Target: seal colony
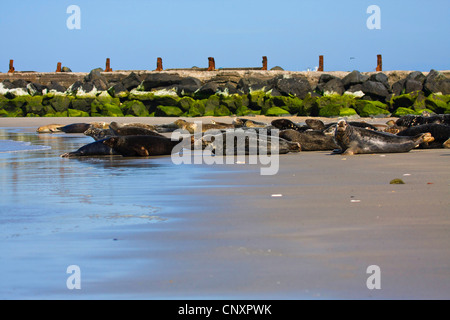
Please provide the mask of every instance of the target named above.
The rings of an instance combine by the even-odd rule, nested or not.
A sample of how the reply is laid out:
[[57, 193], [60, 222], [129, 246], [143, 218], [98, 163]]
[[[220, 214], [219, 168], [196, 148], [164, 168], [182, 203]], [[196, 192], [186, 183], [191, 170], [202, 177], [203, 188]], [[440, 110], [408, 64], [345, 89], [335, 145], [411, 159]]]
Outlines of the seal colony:
[[[203, 150], [209, 150], [216, 155], [222, 155], [224, 150], [233, 150], [231, 155], [246, 154], [284, 154], [305, 151], [330, 151], [334, 154], [342, 154], [346, 155], [408, 152], [416, 148], [450, 148], [450, 115], [433, 115], [417, 116], [407, 115], [381, 125], [370, 124], [363, 121], [349, 121], [342, 119], [336, 122], [325, 123], [320, 120], [311, 118], [302, 123], [295, 123], [288, 119], [276, 119], [269, 123], [259, 122], [244, 118], [235, 118], [231, 124], [215, 122], [208, 123], [194, 122], [178, 119], [172, 123], [157, 125], [149, 125], [142, 123], [79, 123], [63, 126], [55, 124], [37, 128], [38, 133], [82, 133], [93, 138], [94, 142], [82, 146], [77, 150], [64, 153], [60, 157], [107, 156], [144, 157], [170, 155], [184, 149], [175, 147], [181, 143], [182, 138], [173, 139], [170, 135], [175, 131], [180, 131], [189, 137], [189, 144], [182, 147], [193, 150], [198, 146]], [[244, 143], [244, 149], [227, 147], [227, 143], [237, 141]], [[251, 146], [253, 141], [255, 147]]]

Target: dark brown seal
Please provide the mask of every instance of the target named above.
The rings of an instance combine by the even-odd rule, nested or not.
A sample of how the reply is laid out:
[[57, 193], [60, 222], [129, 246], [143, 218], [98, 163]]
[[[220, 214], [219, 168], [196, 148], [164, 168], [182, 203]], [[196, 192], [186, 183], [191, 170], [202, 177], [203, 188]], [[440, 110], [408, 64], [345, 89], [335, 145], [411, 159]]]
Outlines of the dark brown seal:
[[93, 156], [100, 156], [113, 155], [117, 155], [118, 153], [114, 151], [111, 147], [108, 146], [103, 143], [104, 140], [100, 140], [86, 145], [80, 148], [76, 151], [62, 154], [61, 157], [72, 157]]
[[322, 131], [316, 130], [312, 130], [301, 132], [291, 129], [280, 131], [280, 138], [286, 139], [286, 140], [299, 143], [301, 146], [302, 151], [318, 151], [333, 150], [339, 148], [339, 147], [335, 141], [333, 135], [326, 134]]
[[127, 157], [140, 156], [146, 157], [150, 156], [171, 155], [173, 147], [179, 143], [179, 141], [173, 141], [169, 138], [158, 136], [118, 136], [106, 139], [102, 142], [107, 146], [110, 147], [120, 154]]

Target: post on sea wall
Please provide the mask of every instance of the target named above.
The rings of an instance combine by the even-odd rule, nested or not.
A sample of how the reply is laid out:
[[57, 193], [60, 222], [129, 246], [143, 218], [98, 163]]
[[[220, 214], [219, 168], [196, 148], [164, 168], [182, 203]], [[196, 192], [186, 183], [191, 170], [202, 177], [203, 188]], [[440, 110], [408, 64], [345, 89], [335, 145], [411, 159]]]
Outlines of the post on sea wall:
[[13, 65], [14, 60], [10, 60], [9, 66], [9, 70], [8, 73], [14, 73], [15, 69]]
[[377, 56], [377, 64], [376, 71], [382, 71], [382, 56], [383, 55], [379, 54]]
[[157, 59], [157, 66], [155, 71], [162, 71], [163, 69], [162, 59], [163, 58], [159, 57]]
[[106, 61], [106, 65], [104, 73], [105, 72], [112, 72], [112, 70], [110, 66], [110, 58], [107, 58]]
[[323, 55], [319, 55], [319, 66], [317, 71], [323, 72], [324, 70], [324, 62]]
[[267, 56], [263, 56], [262, 59], [263, 59], [262, 61], [263, 67], [262, 65], [262, 70], [267, 70]]
[[61, 66], [61, 62], [58, 62], [57, 64], [57, 68], [55, 72], [62, 72]]
[[215, 61], [213, 57], [208, 57], [208, 67], [207, 71], [214, 71], [215, 69]]

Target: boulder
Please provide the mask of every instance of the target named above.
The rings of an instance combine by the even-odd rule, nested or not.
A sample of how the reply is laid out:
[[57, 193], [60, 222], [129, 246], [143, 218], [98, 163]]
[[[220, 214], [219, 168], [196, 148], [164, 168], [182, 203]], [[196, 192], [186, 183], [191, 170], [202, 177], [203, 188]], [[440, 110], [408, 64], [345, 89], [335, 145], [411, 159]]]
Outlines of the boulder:
[[75, 95], [78, 91], [78, 90], [82, 89], [83, 83], [81, 81], [77, 81], [75, 82], [67, 89], [68, 93]]
[[214, 109], [214, 116], [230, 116], [232, 113], [227, 107], [223, 105], [220, 105]]
[[181, 80], [177, 85], [177, 94], [180, 96], [190, 96], [194, 95], [194, 93], [202, 87], [202, 83], [199, 79], [192, 77], [186, 77]]
[[264, 115], [269, 116], [290, 116], [290, 112], [282, 108], [278, 107], [270, 107], [264, 114]]
[[381, 101], [386, 101], [386, 100], [389, 95], [389, 93], [387, 89], [382, 83], [368, 80], [362, 84], [362, 90], [367, 97], [368, 95], [371, 99]]
[[405, 79], [405, 81], [412, 80], [420, 82], [422, 84], [423, 84], [426, 78], [424, 74], [423, 76], [423, 73], [419, 71], [414, 71], [409, 74], [408, 75]]
[[422, 91], [423, 87], [422, 83], [420, 81], [409, 79], [407, 79], [405, 83], [405, 92], [406, 94], [419, 91]]
[[61, 70], [61, 72], [72, 72], [72, 71], [69, 67], [63, 66]]
[[157, 106], [155, 113], [155, 116], [168, 117], [178, 117], [182, 116], [184, 112], [179, 108], [174, 106]]
[[323, 85], [323, 92], [325, 95], [336, 94], [341, 95], [344, 93], [345, 89], [345, 88], [341, 79], [337, 78], [334, 78], [327, 82]]
[[150, 91], [153, 89], [169, 87], [175, 85], [177, 85], [184, 79], [177, 74], [159, 73], [150, 73], [152, 74], [147, 75], [145, 79], [144, 79], [139, 87], [139, 90], [144, 91]]
[[42, 95], [45, 93], [43, 91], [47, 89], [47, 87], [38, 83], [34, 83], [32, 82], [27, 85], [27, 88], [28, 92], [31, 96]]
[[58, 83], [59, 82], [51, 81], [47, 88], [49, 92], [56, 92], [63, 93], [68, 89], [66, 88]]
[[204, 115], [205, 113], [205, 108], [204, 104], [202, 100], [196, 100], [190, 107], [187, 116], [192, 117], [199, 117]]
[[122, 108], [124, 115], [129, 116], [144, 117], [149, 116], [149, 113], [145, 105], [140, 101], [136, 100], [131, 100], [133, 101], [128, 101], [124, 103], [123, 102]]
[[207, 98], [215, 94], [219, 89], [219, 84], [216, 82], [211, 81], [209, 82], [199, 88], [195, 93], [195, 97], [200, 98], [198, 99]]
[[397, 96], [403, 94], [405, 89], [405, 87], [406, 79], [401, 79], [393, 84], [391, 89], [392, 89], [393, 94]]
[[369, 79], [369, 77], [360, 73], [359, 71], [355, 70], [354, 70], [343, 78], [342, 81], [346, 90], [352, 86], [354, 85], [361, 84], [365, 82]]
[[355, 109], [360, 116], [363, 117], [379, 116], [380, 115], [387, 116], [391, 115], [387, 109], [388, 106], [378, 101], [357, 100], [354, 106], [356, 108]]
[[25, 80], [21, 79], [15, 79], [17, 80], [13, 80], [11, 83], [12, 86], [11, 89], [22, 88], [22, 89], [26, 89], [29, 82]]
[[121, 85], [126, 91], [130, 91], [133, 89], [138, 87], [141, 83], [141, 79], [133, 72], [132, 72], [120, 82], [121, 83], [116, 85], [120, 86]]
[[386, 89], [390, 89], [389, 80], [388, 82], [388, 77], [383, 73], [379, 72], [371, 75], [368, 80], [378, 82], [383, 84], [386, 88]]
[[312, 92], [312, 89], [306, 77], [302, 76], [294, 76], [290, 77], [278, 76], [271, 80], [272, 86], [280, 92], [284, 96], [295, 96], [301, 99], [304, 99], [308, 93]]
[[127, 96], [129, 92], [121, 82], [115, 84], [108, 89], [107, 90], [108, 94], [113, 97], [120, 97]]
[[424, 82], [423, 91], [428, 95], [434, 93], [441, 93], [445, 95], [449, 95], [450, 93], [450, 79], [448, 79], [445, 75], [440, 72], [433, 69], [429, 73], [426, 77]]
[[244, 77], [239, 80], [239, 81], [236, 88], [237, 90], [243, 92], [241, 93], [247, 94], [253, 91], [266, 91], [270, 90], [271, 86], [271, 85], [268, 80], [263, 79], [255, 77]]
[[[54, 95], [49, 101], [49, 103], [56, 112], [63, 112], [68, 110], [71, 106], [72, 99], [70, 96], [62, 95]], [[90, 109], [90, 103], [89, 105], [89, 111]]]

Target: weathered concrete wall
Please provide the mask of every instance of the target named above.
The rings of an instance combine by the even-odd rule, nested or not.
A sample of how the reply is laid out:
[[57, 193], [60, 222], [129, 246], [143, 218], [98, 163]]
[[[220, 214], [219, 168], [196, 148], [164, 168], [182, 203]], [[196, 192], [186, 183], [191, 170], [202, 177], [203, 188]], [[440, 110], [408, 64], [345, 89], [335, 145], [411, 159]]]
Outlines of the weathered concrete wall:
[[[324, 72], [303, 72], [272, 70], [268, 71], [258, 70], [230, 70], [202, 71], [187, 69], [174, 69], [165, 71], [151, 71], [141, 70], [104, 72], [100, 73], [110, 82], [119, 82], [133, 72], [139, 76], [143, 80], [147, 74], [158, 73], [177, 74], [182, 77], [194, 77], [204, 82], [212, 80], [217, 77], [224, 79], [229, 78], [235, 81], [243, 77], [252, 77], [264, 79], [269, 79], [279, 75], [301, 75], [305, 76], [313, 87], [318, 84], [319, 79], [322, 74], [329, 74], [341, 78], [345, 77], [349, 72], [338, 71]], [[88, 73], [58, 72], [38, 73], [40, 72], [15, 72], [13, 73], [0, 73], [0, 83], [6, 79], [13, 80], [22, 79], [28, 81], [37, 83], [47, 86], [52, 82], [57, 82], [63, 86], [68, 87], [77, 81], [82, 81]], [[405, 78], [411, 71], [384, 71], [383, 73], [388, 77], [390, 85], [401, 79]], [[450, 70], [443, 70], [442, 73], [450, 78]], [[377, 72], [361, 72], [365, 75], [370, 75]], [[422, 72], [426, 76], [429, 72]]]

